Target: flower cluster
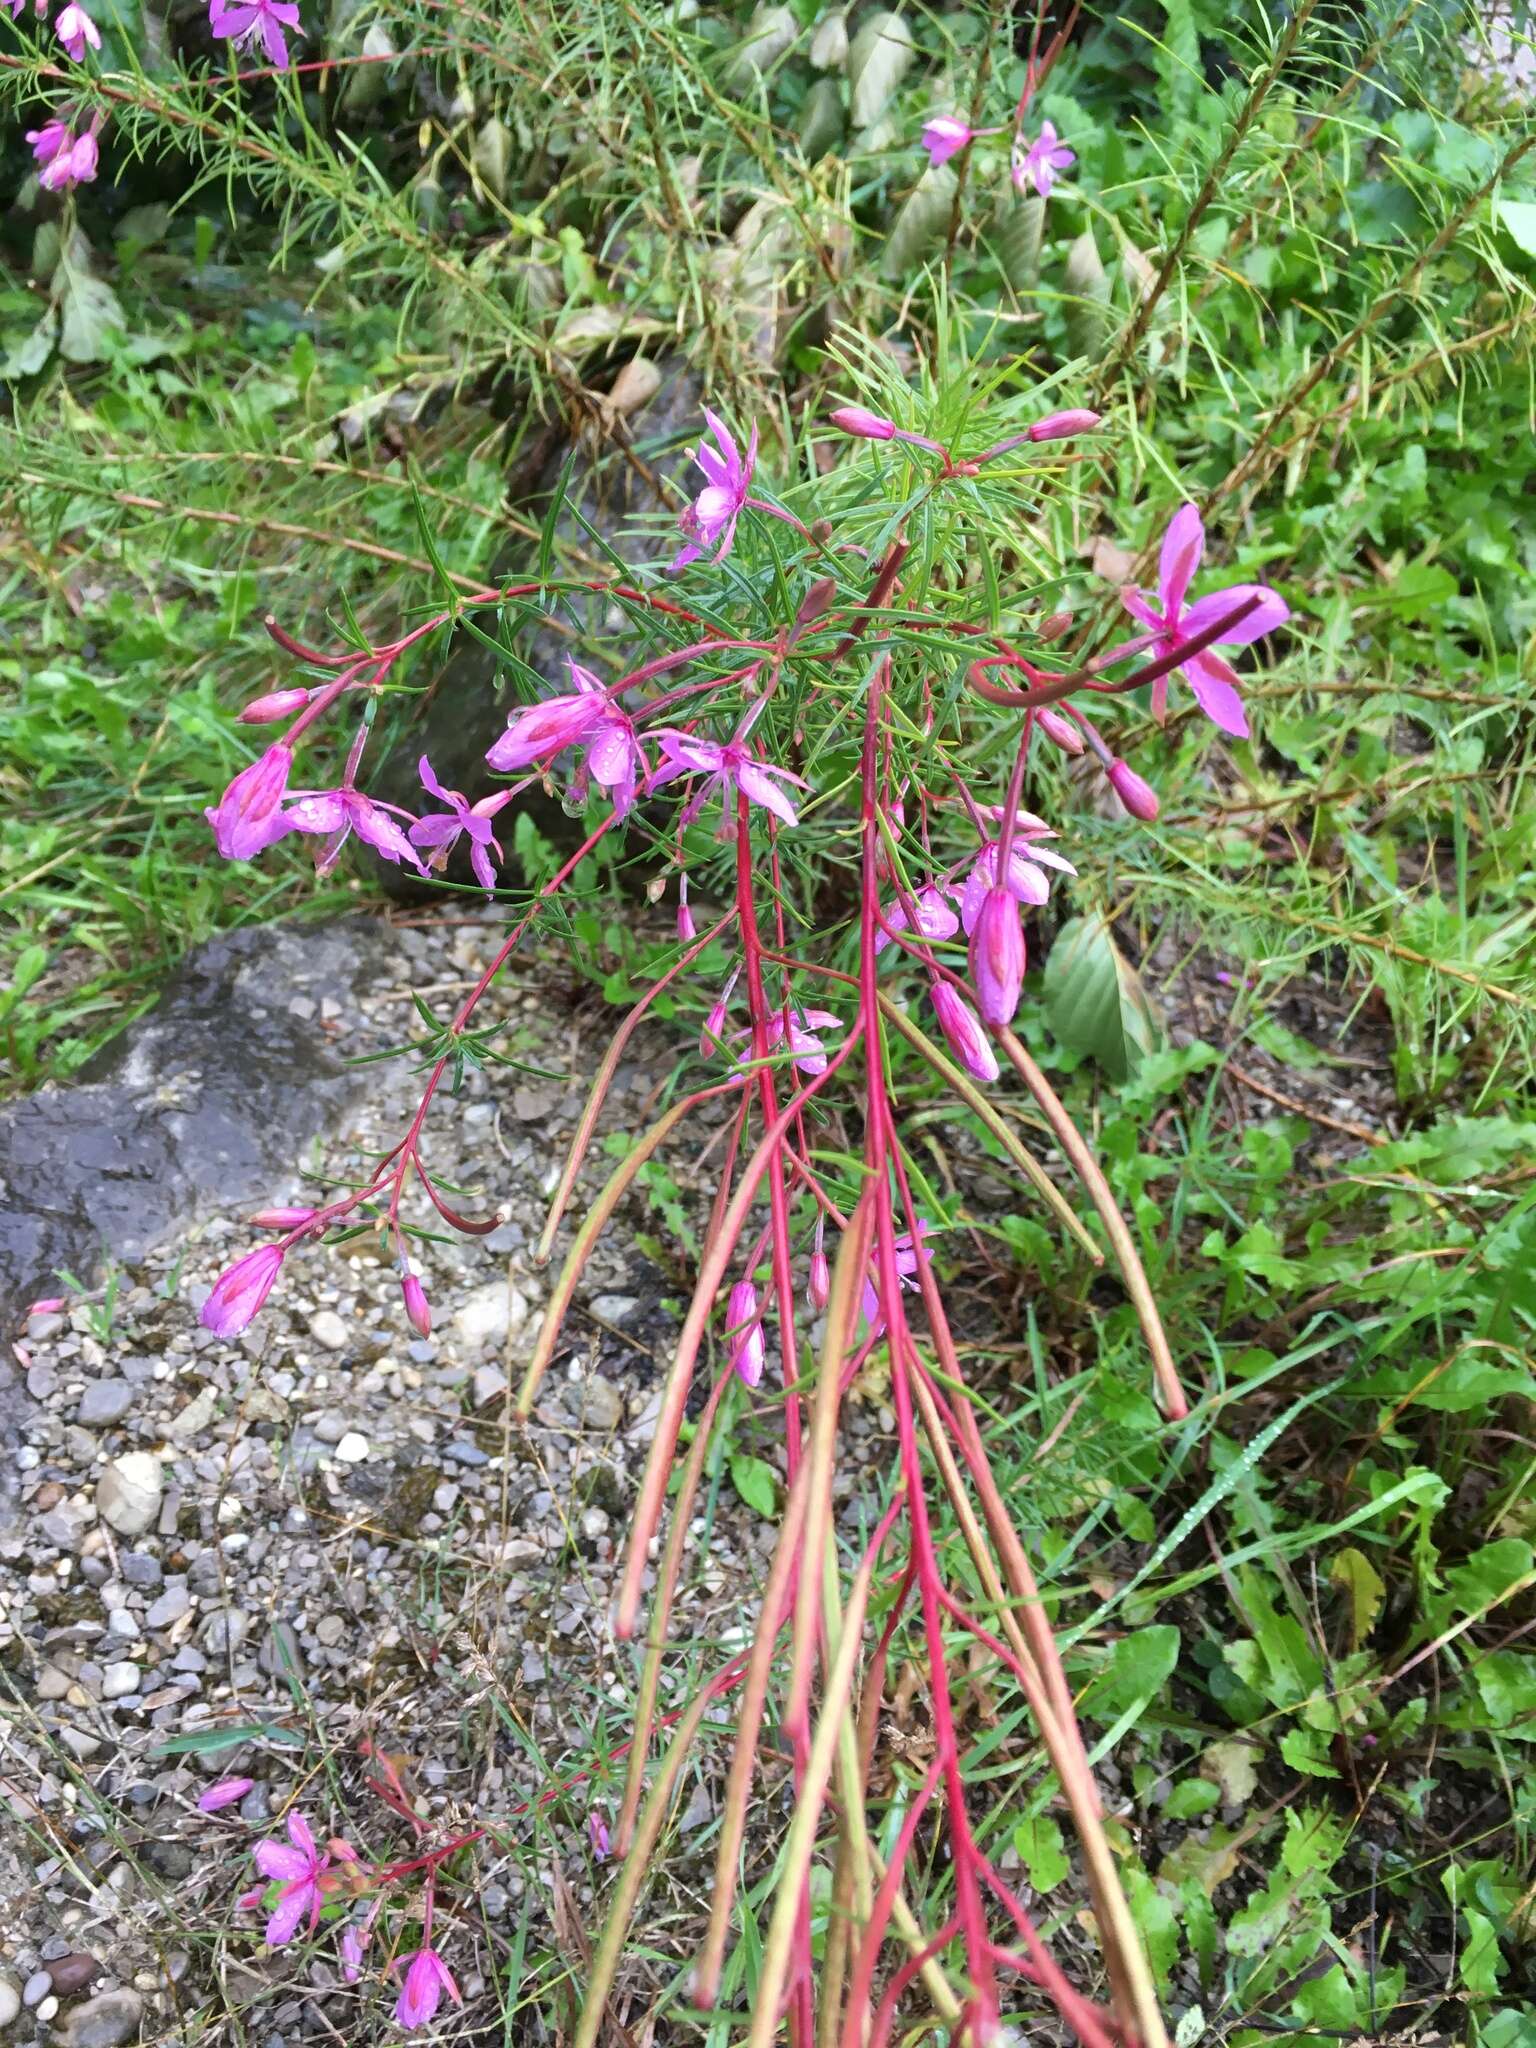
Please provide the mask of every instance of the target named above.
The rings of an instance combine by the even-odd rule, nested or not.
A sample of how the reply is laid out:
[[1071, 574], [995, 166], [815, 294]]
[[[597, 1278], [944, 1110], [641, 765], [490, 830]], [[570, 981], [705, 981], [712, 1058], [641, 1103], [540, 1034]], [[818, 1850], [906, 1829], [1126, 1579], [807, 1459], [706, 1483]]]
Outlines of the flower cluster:
[[[41, 188], [58, 194], [96, 179], [99, 167], [98, 138], [105, 123], [105, 115], [58, 111], [26, 134]], [[290, 60], [286, 31], [299, 32], [301, 25], [297, 0], [209, 0], [208, 26], [212, 35], [244, 50], [258, 47], [273, 69], [287, 70]], [[72, 64], [81, 65], [102, 47], [102, 34], [93, 16], [79, 0], [67, 0], [52, 19], [51, 34]], [[13, 21], [21, 17], [28, 0], [0, 0], [0, 6], [9, 6]], [[46, 20], [50, 0], [33, 0], [37, 18]]]

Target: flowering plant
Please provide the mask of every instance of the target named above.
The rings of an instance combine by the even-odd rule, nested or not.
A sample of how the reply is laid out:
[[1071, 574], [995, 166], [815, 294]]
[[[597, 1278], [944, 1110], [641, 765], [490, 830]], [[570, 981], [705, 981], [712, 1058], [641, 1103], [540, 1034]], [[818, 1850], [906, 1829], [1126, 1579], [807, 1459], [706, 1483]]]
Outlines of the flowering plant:
[[[546, 1222], [539, 1256], [553, 1252], [618, 1054], [663, 989], [706, 1012], [697, 1076], [612, 1173], [571, 1241], [518, 1398], [530, 1409], [591, 1246], [645, 1162], [692, 1111], [726, 1111], [726, 1166], [640, 1489], [615, 1617], [621, 1638], [638, 1630], [651, 1551], [673, 1488], [626, 1791], [606, 1841], [625, 1862], [610, 1923], [621, 1930], [666, 1807], [666, 1787], [709, 1699], [739, 1691], [736, 1749], [695, 1996], [714, 2002], [728, 1936], [753, 1762], [781, 1634], [788, 1632], [780, 1721], [795, 1758], [799, 1800], [769, 1931], [752, 2042], [767, 2043], [784, 2009], [807, 2040], [817, 1993], [805, 1905], [809, 1863], [845, 1718], [881, 1693], [886, 1647], [907, 1618], [927, 1643], [937, 1754], [889, 1868], [898, 1875], [926, 1808], [940, 1799], [956, 1878], [954, 1920], [919, 1937], [898, 1915], [892, 1883], [871, 1880], [834, 1992], [857, 2039], [871, 2011], [887, 1942], [929, 1959], [978, 2040], [991, 2038], [1008, 1972], [1039, 1985], [1083, 2041], [1161, 2037], [1149, 1976], [1106, 1847], [1097, 1793], [1030, 1566], [993, 1479], [943, 1302], [944, 1206], [925, 1185], [905, 1129], [899, 1062], [914, 1059], [970, 1114], [1096, 1259], [1099, 1248], [995, 1105], [1002, 1074], [1033, 1096], [1086, 1184], [1140, 1317], [1164, 1411], [1182, 1417], [1186, 1402], [1132, 1245], [1096, 1165], [1014, 1026], [1025, 1000], [1026, 919], [1083, 866], [1082, 798], [1100, 795], [1132, 824], [1156, 818], [1154, 785], [1123, 759], [1126, 698], [1152, 703], [1179, 672], [1226, 731], [1238, 725], [1209, 649], [1247, 642], [1287, 617], [1277, 592], [1243, 585], [1185, 603], [1205, 529], [1192, 503], [1169, 527], [1158, 603], [1126, 593], [1142, 635], [1104, 647], [1119, 592], [1086, 593], [1078, 614], [1059, 609], [1061, 579], [1019, 534], [1047, 519], [1104, 425], [1090, 410], [1029, 411], [1013, 422], [886, 381], [829, 415], [825, 476], [776, 497], [758, 474], [759, 434], [710, 415], [700, 495], [681, 510], [682, 551], [662, 574], [584, 585], [553, 576], [469, 593], [395, 639], [319, 650], [268, 624], [305, 679], [264, 702], [299, 706], [288, 728], [208, 811], [220, 851], [245, 860], [288, 832], [313, 834], [324, 865], [352, 829], [387, 859], [414, 862], [467, 834], [480, 887], [498, 883], [491, 817], [539, 780], [585, 814], [585, 837], [511, 922], [494, 959], [434, 1043], [416, 1116], [367, 1179], [314, 1207], [255, 1219], [271, 1235], [219, 1281], [203, 1320], [228, 1337], [256, 1314], [287, 1259], [362, 1221], [391, 1244], [410, 1321], [429, 1328], [430, 1306], [412, 1252], [420, 1201], [453, 1229], [491, 1229], [448, 1203], [431, 1166], [431, 1104], [444, 1079], [477, 1053], [475, 1010], [503, 965], [599, 848], [621, 836], [678, 902], [677, 944], [602, 1062]], [[491, 793], [476, 800], [443, 789], [424, 760], [425, 816], [392, 815], [362, 791], [373, 701], [414, 656], [468, 611], [499, 619], [511, 643], [532, 608], [559, 613], [597, 587], [624, 618], [624, 630], [485, 741]], [[973, 1833], [945, 1654], [956, 1634], [1001, 1660], [1024, 1689], [1077, 1829], [1109, 1971], [1113, 2012], [1102, 2013], [1072, 1988]], [[781, 1403], [787, 1500], [756, 1641], [709, 1680], [647, 1789], [666, 1623], [704, 1454], [730, 1385]], [[840, 1409], [850, 1383], [878, 1354], [888, 1366], [900, 1451], [887, 1502], [839, 1612], [822, 1578]], [[937, 1483], [953, 1501], [999, 1624], [993, 1630], [939, 1567], [930, 1494]], [[321, 720], [356, 721], [339, 786], [295, 791], [302, 752]], [[702, 1420], [678, 1481], [673, 1459], [711, 1328], [721, 1339]], [[408, 2021], [452, 1987], [426, 1945], [408, 1969], [399, 2010]], [[851, 891], [831, 914], [812, 908], [816, 852], [851, 872]], [[595, 2039], [618, 1936], [595, 1962], [580, 2043]], [[860, 1679], [863, 1622], [893, 1569], [881, 1646]], [[1008, 549], [1008, 588], [967, 575], [968, 559]], [[830, 1139], [852, 1117], [864, 1134], [856, 1168]]]

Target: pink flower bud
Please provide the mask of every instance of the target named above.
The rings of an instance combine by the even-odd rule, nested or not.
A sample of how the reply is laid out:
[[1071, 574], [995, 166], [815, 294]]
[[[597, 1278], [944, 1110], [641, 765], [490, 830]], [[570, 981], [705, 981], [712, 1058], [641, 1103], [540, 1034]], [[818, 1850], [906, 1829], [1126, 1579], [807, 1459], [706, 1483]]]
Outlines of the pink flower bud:
[[819, 1313], [826, 1307], [830, 1294], [830, 1267], [825, 1253], [818, 1249], [813, 1253], [810, 1263], [807, 1296], [812, 1312]]
[[238, 722], [253, 724], [277, 722], [303, 709], [310, 697], [307, 689], [295, 688], [273, 692], [255, 699], [238, 714]]
[[697, 929], [685, 894], [680, 899], [677, 910], [676, 921], [677, 938], [684, 943], [690, 943], [697, 935]]
[[1073, 756], [1080, 756], [1084, 751], [1085, 743], [1080, 730], [1071, 720], [1048, 707], [1036, 711], [1035, 716], [1041, 731], [1066, 753]]
[[611, 1853], [610, 1833], [605, 1818], [595, 1810], [589, 1814], [588, 1827], [589, 1837], [595, 1858], [600, 1861], [608, 1858]]
[[51, 1297], [37, 1300], [31, 1303], [25, 1311], [26, 1318], [38, 1317], [48, 1314], [56, 1313], [66, 1306], [66, 1297]]
[[221, 1338], [232, 1338], [245, 1329], [261, 1309], [282, 1266], [284, 1252], [276, 1245], [264, 1245], [251, 1252], [220, 1276], [201, 1311], [200, 1322]]
[[198, 1799], [197, 1806], [203, 1813], [213, 1813], [239, 1801], [253, 1788], [254, 1780], [248, 1777], [235, 1777], [221, 1780], [209, 1787]]
[[946, 1041], [961, 1063], [973, 1078], [990, 1083], [999, 1079], [998, 1063], [980, 1022], [970, 1007], [952, 986], [945, 982], [934, 982], [931, 989], [931, 999]]
[[988, 888], [971, 934], [970, 959], [972, 980], [978, 995], [981, 1016], [989, 1023], [1000, 1027], [1009, 1024], [1018, 1007], [1025, 964], [1025, 946], [1018, 906], [1012, 895], [1000, 887]]
[[723, 1039], [727, 1009], [739, 972], [738, 968], [733, 970], [707, 1016], [700, 1037], [700, 1057], [709, 1058]]
[[432, 1326], [431, 1309], [421, 1282], [414, 1273], [405, 1273], [402, 1278], [402, 1292], [405, 1310], [409, 1321], [423, 1339], [430, 1337]]
[[312, 1219], [318, 1212], [312, 1208], [290, 1207], [274, 1207], [258, 1212], [247, 1219], [253, 1227], [281, 1230], [285, 1231], [298, 1228]]
[[339, 1945], [341, 1960], [340, 1973], [344, 1982], [351, 1984], [358, 1981], [361, 1974], [367, 1937], [355, 1926], [349, 1926], [343, 1931]]
[[834, 410], [829, 416], [832, 423], [842, 431], [854, 437], [876, 440], [890, 440], [897, 432], [894, 422], [876, 414], [861, 406], [850, 406]]
[[728, 1331], [732, 1334], [731, 1364], [745, 1385], [754, 1389], [761, 1380], [765, 1363], [765, 1349], [756, 1289], [750, 1281], [739, 1281], [732, 1287], [727, 1312]]
[[1067, 438], [1091, 431], [1101, 423], [1102, 416], [1088, 409], [1074, 409], [1054, 413], [1032, 424], [1028, 430], [1030, 440], [1037, 443]]
[[1152, 821], [1158, 816], [1160, 807], [1158, 797], [1149, 784], [1124, 762], [1118, 758], [1110, 763], [1107, 771], [1109, 781], [1125, 811], [1132, 816], [1143, 821]]

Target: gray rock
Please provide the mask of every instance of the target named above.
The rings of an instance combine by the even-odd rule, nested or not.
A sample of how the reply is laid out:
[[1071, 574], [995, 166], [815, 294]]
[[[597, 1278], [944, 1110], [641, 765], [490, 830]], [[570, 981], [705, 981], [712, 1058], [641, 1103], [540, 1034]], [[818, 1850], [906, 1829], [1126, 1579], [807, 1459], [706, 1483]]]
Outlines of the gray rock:
[[145, 1626], [156, 1630], [168, 1627], [191, 1610], [192, 1599], [185, 1583], [175, 1583], [166, 1587], [165, 1591], [149, 1606], [144, 1616]]
[[46, 1970], [36, 1970], [26, 1980], [22, 1989], [22, 2001], [25, 2006], [34, 2007], [52, 1991], [52, 1982]]
[[125, 1660], [108, 1664], [103, 1671], [101, 1686], [102, 1697], [106, 1699], [120, 1699], [134, 1693], [139, 1689], [141, 1675], [139, 1666], [131, 1661]]
[[580, 1388], [579, 1416], [585, 1428], [606, 1432], [618, 1427], [624, 1416], [623, 1396], [617, 1386], [599, 1374], [591, 1374], [583, 1381]]
[[290, 1674], [302, 1678], [305, 1668], [302, 1651], [297, 1633], [288, 1621], [276, 1620], [272, 1624], [256, 1655], [260, 1670], [271, 1676], [280, 1678]]
[[606, 1293], [594, 1297], [590, 1303], [590, 1310], [594, 1317], [613, 1325], [622, 1325], [640, 1308], [640, 1301], [635, 1297], [618, 1293]]
[[112, 1378], [89, 1383], [82, 1394], [76, 1417], [78, 1423], [88, 1426], [108, 1426], [121, 1420], [133, 1406], [137, 1397], [136, 1390], [127, 1380]]
[[242, 1642], [248, 1627], [248, 1616], [240, 1608], [218, 1609], [207, 1618], [200, 1633], [200, 1639], [205, 1650], [211, 1655], [226, 1655]]
[[128, 1550], [121, 1555], [120, 1566], [123, 1579], [130, 1585], [141, 1590], [150, 1588], [160, 1583], [163, 1576], [163, 1569], [158, 1559], [148, 1553]]
[[[361, 1087], [365, 1070], [348, 1069], [324, 1035], [297, 1029], [283, 1004], [307, 990], [326, 1000], [343, 998], [396, 948], [387, 930], [364, 918], [329, 925], [271, 924], [218, 937], [191, 953], [157, 1005], [62, 1086], [50, 1086], [0, 1106], [0, 1332], [10, 1337], [29, 1301], [50, 1291], [61, 1267], [92, 1279], [105, 1255], [133, 1262], [186, 1222], [265, 1194], [301, 1148]], [[0, 1350], [0, 1443], [8, 1442], [21, 1417], [8, 1341]], [[0, 1455], [0, 1513], [15, 1487], [14, 1462]]]
[[510, 1326], [509, 1288], [505, 1281], [496, 1281], [478, 1287], [465, 1297], [453, 1315], [454, 1327], [465, 1344], [486, 1347], [497, 1345], [506, 1337]]
[[64, 2048], [118, 2048], [138, 2033], [143, 2013], [143, 1998], [134, 1990], [123, 1988], [102, 1993], [74, 2008], [57, 2031]]
[[129, 1452], [109, 1464], [97, 1484], [96, 1501], [98, 1512], [118, 1533], [130, 1536], [142, 1534], [151, 1527], [159, 1514], [163, 1490], [162, 1468], [158, 1459], [146, 1452]]
[[11, 1979], [0, 1976], [0, 2031], [9, 2026], [16, 2018], [22, 2009], [21, 1991]]
[[308, 1327], [311, 1335], [317, 1343], [328, 1350], [341, 1351], [347, 1348], [351, 1341], [351, 1334], [341, 1316], [335, 1310], [327, 1309], [319, 1312], [310, 1319]]

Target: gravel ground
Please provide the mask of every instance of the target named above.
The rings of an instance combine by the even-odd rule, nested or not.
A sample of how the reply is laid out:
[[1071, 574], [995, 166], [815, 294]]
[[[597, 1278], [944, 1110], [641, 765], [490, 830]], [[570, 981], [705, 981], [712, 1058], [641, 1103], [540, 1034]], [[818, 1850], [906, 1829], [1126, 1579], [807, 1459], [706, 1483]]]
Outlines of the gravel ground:
[[[503, 1070], [439, 1101], [427, 1154], [473, 1214], [498, 1206], [505, 1220], [487, 1237], [421, 1247], [435, 1334], [424, 1342], [404, 1322], [395, 1270], [367, 1238], [293, 1259], [259, 1320], [235, 1343], [214, 1339], [195, 1319], [214, 1277], [253, 1241], [239, 1216], [219, 1216], [131, 1268], [86, 1304], [30, 1318], [18, 1350], [30, 1403], [21, 1429], [19, 1519], [0, 1540], [0, 1786], [12, 1823], [0, 1830], [0, 2030], [84, 2048], [230, 2025], [269, 2048], [295, 2037], [372, 2031], [390, 2010], [378, 1983], [340, 1986], [327, 1936], [270, 1955], [260, 1944], [261, 1915], [236, 1911], [251, 1841], [294, 1803], [372, 1857], [409, 1853], [410, 1830], [362, 1785], [361, 1743], [396, 1754], [429, 1842], [492, 1820], [501, 1838], [479, 1848], [479, 1911], [444, 1942], [467, 1997], [458, 2027], [494, 2019], [484, 1990], [514, 1937], [525, 1885], [536, 1897], [535, 1938], [558, 1939], [595, 1919], [588, 1821], [613, 1791], [580, 1786], [532, 1819], [517, 1806], [624, 1739], [634, 1656], [617, 1665], [606, 1616], [626, 1512], [653, 1428], [677, 1282], [646, 1261], [621, 1226], [597, 1250], [530, 1429], [513, 1428], [507, 1402], [535, 1339], [550, 1279], [529, 1256], [584, 1088]], [[455, 996], [481, 965], [494, 926], [468, 921], [399, 931], [399, 984], [373, 987], [329, 1026], [344, 1053], [366, 1053], [410, 1027], [407, 985]], [[514, 1019], [503, 1048], [558, 1073], [588, 1073], [615, 1014], [566, 1002], [536, 962], [504, 978], [486, 1013]], [[752, 1595], [773, 1531], [725, 1487], [713, 1495], [680, 1619], [718, 1657], [724, 1624], [713, 1612]], [[385, 1063], [322, 1162], [339, 1176], [398, 1136], [417, 1096], [404, 1060]], [[622, 1068], [606, 1116], [610, 1131], [642, 1127], [656, 1074]], [[232, 1774], [256, 1780], [240, 1804], [213, 1818], [194, 1805], [209, 1783]], [[683, 1835], [712, 1819], [711, 1787], [701, 1778], [680, 1817]], [[312, 1200], [315, 1183], [294, 1175], [270, 1200]], [[610, 1170], [599, 1147], [587, 1185]], [[771, 1417], [756, 1448], [774, 1456]]]

